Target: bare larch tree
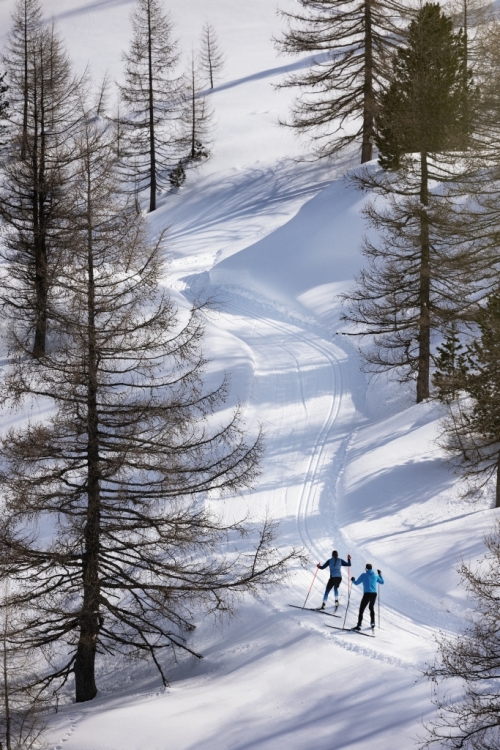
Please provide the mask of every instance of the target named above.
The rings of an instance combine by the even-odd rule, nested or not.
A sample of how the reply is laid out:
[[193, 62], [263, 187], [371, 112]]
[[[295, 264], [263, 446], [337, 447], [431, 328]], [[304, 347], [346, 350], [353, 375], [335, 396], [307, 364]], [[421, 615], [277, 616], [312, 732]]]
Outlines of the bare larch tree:
[[137, 6], [132, 16], [133, 36], [130, 49], [124, 56], [126, 67], [124, 85], [119, 88], [126, 113], [122, 111], [120, 146], [125, 175], [136, 191], [149, 190], [149, 210], [153, 212], [156, 208], [157, 190], [168, 181], [168, 169], [175, 165], [178, 147], [175, 125], [179, 116], [180, 104], [179, 79], [175, 72], [178, 60], [177, 43], [173, 38], [173, 25], [168, 16], [164, 14], [160, 0], [137, 0]]
[[225, 57], [221, 49], [214, 27], [208, 21], [204, 25], [202, 32], [200, 54], [200, 66], [206, 77], [211, 89], [213, 89], [215, 81], [223, 71], [225, 63]]
[[21, 613], [10, 606], [2, 606], [0, 625], [0, 734], [1, 738], [0, 747], [4, 750], [39, 750], [43, 745], [43, 732], [45, 728], [45, 714], [50, 706], [49, 697], [37, 683], [36, 664], [37, 658], [19, 637]]
[[9, 114], [12, 124], [10, 128], [9, 157], [0, 176], [0, 215], [6, 228], [1, 254], [6, 263], [1, 296], [4, 308], [19, 336], [30, 344], [33, 357], [43, 356], [46, 346], [51, 278], [57, 259], [58, 248], [64, 243], [68, 224], [65, 193], [73, 159], [73, 135], [78, 124], [77, 106], [83, 79], [74, 77], [63, 45], [53, 26], [30, 32], [27, 54], [27, 84], [24, 77], [25, 63], [25, 49], [14, 44], [15, 36], [10, 47], [10, 56], [6, 58], [9, 91], [12, 95]]
[[[207, 498], [249, 486], [257, 475], [262, 446], [261, 436], [246, 438], [240, 408], [217, 415], [229, 391], [225, 378], [213, 390], [204, 387], [203, 322], [200, 310], [177, 313], [162, 284], [163, 236], [151, 245], [143, 217], [116, 197], [113, 150], [105, 130], [88, 122], [80, 144], [80, 169], [73, 197], [74, 243], [58, 270], [54, 334], [44, 359], [26, 358], [21, 349], [5, 380], [5, 393], [12, 401], [27, 405], [40, 400], [54, 407], [49, 418], [32, 419], [25, 427], [13, 428], [2, 443], [2, 485], [4, 492], [0, 530], [0, 578], [12, 580], [10, 603], [26, 610], [23, 638], [34, 650], [59, 644], [44, 684], [57, 684], [74, 673], [77, 703], [90, 700], [96, 695], [95, 654], [140, 653], [153, 661], [166, 685], [166, 656], [170, 650], [195, 653], [185, 635], [194, 629], [197, 609], [206, 614], [230, 611], [238, 594], [279, 582], [296, 551], [278, 552], [274, 546], [274, 527], [268, 522], [256, 534], [254, 553], [237, 553], [234, 539], [251, 531], [245, 523], [223, 523], [210, 509]], [[52, 538], [37, 535], [37, 520], [52, 527]]]
[[183, 100], [180, 120], [183, 133], [182, 142], [187, 151], [187, 156], [184, 160], [185, 163], [194, 163], [209, 156], [209, 149], [212, 133], [213, 110], [207, 97], [203, 92], [199, 70], [194, 52], [193, 52], [189, 69], [184, 76], [182, 88], [183, 94]]
[[12, 106], [12, 112], [21, 128], [20, 147], [20, 154], [22, 159], [26, 159], [28, 144], [28, 123], [30, 100], [30, 89], [32, 85], [32, 52], [33, 44], [42, 26], [42, 10], [39, 0], [17, 0], [12, 17], [12, 26], [2, 58], [4, 64], [9, 71], [10, 99]]
[[[468, 594], [472, 609], [466, 630], [455, 638], [440, 636], [438, 641], [439, 651], [436, 661], [426, 669], [425, 674], [432, 682], [436, 714], [427, 727], [427, 735], [420, 745], [421, 749], [434, 747], [467, 750], [494, 750], [500, 744], [500, 705], [498, 700], [500, 660], [500, 590], [498, 578], [498, 570], [500, 563], [500, 529], [497, 522], [494, 532], [486, 539], [487, 552], [476, 565], [461, 563], [459, 571]], [[456, 689], [459, 684], [463, 688], [460, 692]]]
[[283, 53], [295, 55], [306, 52], [317, 55], [305, 72], [289, 74], [281, 86], [303, 89], [292, 110], [291, 127], [310, 134], [318, 157], [333, 156], [353, 142], [360, 143], [362, 163], [370, 161], [373, 155], [374, 121], [377, 108], [377, 97], [386, 79], [388, 54], [395, 46], [400, 36], [400, 26], [404, 8], [394, 0], [297, 0], [302, 10], [293, 12], [280, 11], [288, 24], [288, 29], [276, 43]]

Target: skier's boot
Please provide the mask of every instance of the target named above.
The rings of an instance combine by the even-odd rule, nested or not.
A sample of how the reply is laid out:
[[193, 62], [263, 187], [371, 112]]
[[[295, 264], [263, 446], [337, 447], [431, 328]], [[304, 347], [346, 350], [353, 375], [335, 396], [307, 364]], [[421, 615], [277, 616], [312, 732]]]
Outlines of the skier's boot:
[[361, 630], [361, 626], [359, 625], [356, 626], [351, 629], [355, 631], [359, 631]]
[[318, 608], [320, 611], [325, 609], [326, 604], [327, 603], [323, 601], [321, 606]]
[[339, 599], [337, 599], [339, 598], [335, 599], [335, 606], [338, 607], [339, 605]]
[[371, 624], [371, 628], [374, 629], [375, 627], [375, 622], [372, 622]]

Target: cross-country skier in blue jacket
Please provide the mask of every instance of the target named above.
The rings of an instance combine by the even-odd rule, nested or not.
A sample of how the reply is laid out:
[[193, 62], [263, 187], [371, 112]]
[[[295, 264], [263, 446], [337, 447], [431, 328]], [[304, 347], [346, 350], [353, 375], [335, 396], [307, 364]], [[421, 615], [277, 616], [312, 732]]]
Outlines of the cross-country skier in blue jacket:
[[353, 630], [360, 630], [363, 618], [363, 614], [368, 604], [371, 618], [371, 627], [375, 628], [375, 614], [374, 607], [377, 596], [377, 584], [385, 584], [380, 570], [377, 570], [377, 575], [373, 570], [371, 564], [366, 564], [365, 572], [360, 575], [357, 580], [352, 576], [351, 581], [356, 585], [363, 584], [364, 593], [360, 605], [357, 625]]
[[324, 609], [331, 589], [334, 588], [335, 601], [335, 605], [338, 606], [338, 589], [342, 581], [341, 566], [350, 567], [351, 565], [351, 558], [349, 554], [347, 557], [347, 562], [338, 557], [338, 553], [335, 549], [332, 553], [332, 557], [322, 565], [318, 562], [317, 567], [322, 570], [329, 566], [330, 572], [330, 577], [327, 583], [323, 599], [323, 602], [320, 609]]

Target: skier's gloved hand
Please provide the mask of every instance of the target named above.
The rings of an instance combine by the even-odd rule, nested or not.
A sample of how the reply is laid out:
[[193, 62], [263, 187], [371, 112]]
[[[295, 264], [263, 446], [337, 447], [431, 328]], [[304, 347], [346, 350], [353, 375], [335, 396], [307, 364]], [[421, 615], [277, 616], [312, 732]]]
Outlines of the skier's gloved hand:
[[377, 570], [378, 575], [381, 575], [381, 570]]
[[319, 563], [317, 563], [317, 567], [320, 568], [321, 566], [321, 564]]
[[355, 581], [355, 577], [351, 577], [351, 582], [354, 582]]
[[347, 558], [349, 562], [351, 559], [351, 557], [348, 553]]

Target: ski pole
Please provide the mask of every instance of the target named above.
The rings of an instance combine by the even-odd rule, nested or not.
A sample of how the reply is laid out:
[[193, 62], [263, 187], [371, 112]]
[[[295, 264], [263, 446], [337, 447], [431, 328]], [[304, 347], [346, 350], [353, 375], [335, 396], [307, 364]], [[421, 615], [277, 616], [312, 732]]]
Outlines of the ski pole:
[[380, 630], [380, 584], [378, 584], [378, 626]]
[[351, 577], [350, 572], [351, 574], [350, 567], [349, 566], [348, 585], [348, 596], [345, 614], [342, 629], [346, 628], [345, 627], [346, 620], [347, 614], [349, 607], [351, 591]]
[[304, 609], [308, 599], [310, 593], [314, 583], [317, 573], [319, 568], [316, 568], [313, 579], [308, 592], [304, 603], [302, 609]]

